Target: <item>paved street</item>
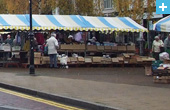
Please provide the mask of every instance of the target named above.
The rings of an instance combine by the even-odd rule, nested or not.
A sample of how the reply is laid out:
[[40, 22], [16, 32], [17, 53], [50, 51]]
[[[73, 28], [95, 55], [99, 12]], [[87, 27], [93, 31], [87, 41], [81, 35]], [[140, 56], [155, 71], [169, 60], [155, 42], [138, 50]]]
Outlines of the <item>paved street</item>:
[[74, 110], [84, 110], [82, 109], [81, 109], [74, 107], [62, 104], [47, 100], [31, 96], [16, 92], [0, 88], [0, 110], [71, 110], [69, 109]]
[[40, 68], [36, 69], [36, 76], [30, 76], [28, 73], [28, 69], [18, 68], [1, 68], [0, 76], [0, 82], [13, 85], [31, 89], [47, 93], [65, 96], [91, 102], [128, 110], [169, 110], [170, 106], [169, 104], [170, 100], [168, 96], [170, 96], [170, 84], [154, 84], [151, 76], [144, 76], [144, 68], [140, 67], [141, 68], [130, 68], [132, 67], [125, 68], [115, 67], [113, 68], [80, 68], [58, 69], [54, 69]]

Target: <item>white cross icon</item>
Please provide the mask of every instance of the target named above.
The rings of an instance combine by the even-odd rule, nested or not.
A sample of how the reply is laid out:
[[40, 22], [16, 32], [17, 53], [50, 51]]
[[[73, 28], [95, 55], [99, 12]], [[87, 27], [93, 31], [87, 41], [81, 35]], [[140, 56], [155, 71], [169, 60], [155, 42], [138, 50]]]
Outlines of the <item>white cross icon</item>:
[[167, 6], [164, 6], [164, 3], [161, 4], [163, 5], [158, 7], [163, 9], [161, 10], [164, 11], [164, 8], [167, 8]]

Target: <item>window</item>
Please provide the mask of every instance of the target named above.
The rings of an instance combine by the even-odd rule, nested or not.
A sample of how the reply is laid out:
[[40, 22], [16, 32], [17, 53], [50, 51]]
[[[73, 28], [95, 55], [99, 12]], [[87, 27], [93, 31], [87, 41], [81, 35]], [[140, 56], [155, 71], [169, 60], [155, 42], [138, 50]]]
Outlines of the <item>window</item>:
[[113, 0], [104, 0], [104, 8], [112, 8], [113, 2]]

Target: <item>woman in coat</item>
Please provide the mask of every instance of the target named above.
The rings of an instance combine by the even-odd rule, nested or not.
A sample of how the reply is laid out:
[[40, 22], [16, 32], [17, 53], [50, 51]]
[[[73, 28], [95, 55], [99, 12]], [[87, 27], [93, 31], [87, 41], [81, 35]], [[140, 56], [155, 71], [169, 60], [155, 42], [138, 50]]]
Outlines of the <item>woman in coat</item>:
[[155, 40], [153, 41], [152, 48], [153, 57], [157, 60], [159, 60], [159, 55], [161, 51], [161, 49], [160, 51], [161, 47], [165, 46], [164, 45], [162, 41], [163, 40], [160, 40], [158, 36], [155, 36]]
[[51, 67], [52, 69], [54, 64], [54, 68], [59, 68], [57, 66], [57, 48], [59, 47], [58, 42], [58, 40], [56, 38], [56, 34], [55, 33], [51, 33], [51, 37], [47, 40], [48, 52], [49, 57], [50, 55], [50, 69]]

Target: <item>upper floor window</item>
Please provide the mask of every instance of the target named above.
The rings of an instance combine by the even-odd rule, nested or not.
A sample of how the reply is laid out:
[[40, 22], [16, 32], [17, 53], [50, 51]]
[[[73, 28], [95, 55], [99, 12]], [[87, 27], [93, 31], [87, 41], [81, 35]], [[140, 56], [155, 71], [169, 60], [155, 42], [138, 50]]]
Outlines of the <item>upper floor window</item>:
[[104, 8], [112, 8], [113, 2], [113, 0], [104, 0]]

